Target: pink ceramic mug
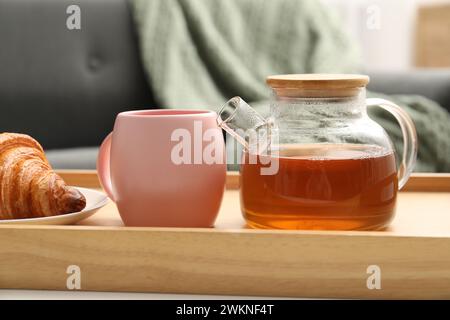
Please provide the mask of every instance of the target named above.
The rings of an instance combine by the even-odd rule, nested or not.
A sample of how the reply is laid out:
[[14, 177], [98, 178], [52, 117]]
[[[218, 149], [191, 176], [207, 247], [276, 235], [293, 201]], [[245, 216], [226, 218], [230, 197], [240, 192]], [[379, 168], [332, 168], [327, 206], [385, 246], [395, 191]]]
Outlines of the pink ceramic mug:
[[[108, 195], [117, 205], [124, 224], [130, 226], [184, 227], [212, 227], [218, 214], [224, 190], [226, 175], [226, 167], [223, 137], [221, 131], [217, 126], [215, 112], [200, 110], [144, 110], [123, 112], [117, 115], [113, 132], [108, 135], [101, 145], [97, 162], [97, 168], [101, 184]], [[210, 152], [213, 139], [215, 146], [213, 156], [216, 161], [201, 158], [206, 147]]]

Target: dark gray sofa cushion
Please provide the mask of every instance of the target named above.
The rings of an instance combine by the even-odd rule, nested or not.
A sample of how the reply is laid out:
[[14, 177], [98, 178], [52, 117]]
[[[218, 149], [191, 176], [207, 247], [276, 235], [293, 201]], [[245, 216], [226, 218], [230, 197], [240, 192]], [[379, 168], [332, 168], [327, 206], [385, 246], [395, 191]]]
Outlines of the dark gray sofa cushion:
[[[45, 149], [64, 148], [99, 145], [104, 137], [112, 128], [116, 114], [123, 110], [154, 107], [150, 89], [146, 81], [140, 61], [130, 12], [126, 0], [0, 0], [0, 132], [7, 131], [28, 133], [41, 142]], [[67, 7], [73, 4], [79, 5], [81, 9], [81, 30], [68, 30], [66, 26]]]
[[417, 69], [403, 72], [381, 73], [371, 73], [368, 89], [377, 92], [388, 94], [409, 94], [422, 95], [430, 99], [435, 101], [445, 108], [450, 112], [450, 69], [445, 69], [435, 70]]
[[98, 152], [98, 147], [85, 147], [83, 148], [78, 148], [62, 149], [50, 150], [46, 151], [47, 158], [51, 164], [54, 169], [96, 169], [96, 160]]

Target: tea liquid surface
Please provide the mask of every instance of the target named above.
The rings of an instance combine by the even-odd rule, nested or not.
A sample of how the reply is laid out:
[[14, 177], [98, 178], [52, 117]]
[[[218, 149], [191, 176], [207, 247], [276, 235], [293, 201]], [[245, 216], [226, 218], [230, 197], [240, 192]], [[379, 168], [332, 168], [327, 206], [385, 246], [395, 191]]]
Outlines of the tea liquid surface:
[[259, 228], [327, 230], [364, 230], [384, 228], [394, 216], [398, 182], [394, 153], [379, 146], [347, 144], [316, 144], [314, 145], [293, 145], [285, 146], [278, 157], [269, 160], [279, 160], [279, 171], [274, 175], [261, 175], [261, 168], [268, 167], [266, 156], [254, 156], [257, 161], [253, 164], [249, 163], [249, 154], [245, 152], [240, 176], [241, 208], [245, 219], [250, 227]]

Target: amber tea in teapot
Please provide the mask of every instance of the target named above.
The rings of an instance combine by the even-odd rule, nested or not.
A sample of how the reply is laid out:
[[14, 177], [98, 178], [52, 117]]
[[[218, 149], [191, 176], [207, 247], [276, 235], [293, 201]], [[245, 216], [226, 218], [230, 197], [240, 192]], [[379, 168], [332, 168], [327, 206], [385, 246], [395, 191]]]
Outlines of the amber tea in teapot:
[[278, 173], [271, 175], [260, 175], [261, 169], [268, 161], [259, 161], [250, 165], [247, 152], [241, 168], [241, 206], [243, 214], [250, 226], [258, 228], [299, 229], [321, 230], [326, 229], [359, 229], [384, 227], [393, 217], [398, 183], [394, 153], [377, 146], [342, 144], [325, 144], [323, 145], [305, 145], [291, 146], [280, 152]]

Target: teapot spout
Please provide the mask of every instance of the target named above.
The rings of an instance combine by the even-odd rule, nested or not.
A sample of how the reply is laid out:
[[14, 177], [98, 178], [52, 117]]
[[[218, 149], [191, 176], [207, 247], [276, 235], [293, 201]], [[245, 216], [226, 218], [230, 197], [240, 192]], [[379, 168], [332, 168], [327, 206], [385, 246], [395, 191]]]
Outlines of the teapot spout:
[[240, 97], [234, 97], [224, 104], [218, 114], [217, 122], [219, 127], [220, 127], [228, 133], [242, 145], [244, 146], [245, 150], [251, 150], [253, 146], [257, 146], [261, 151], [261, 147], [266, 151], [270, 143], [270, 125], [268, 121], [257, 112]]

